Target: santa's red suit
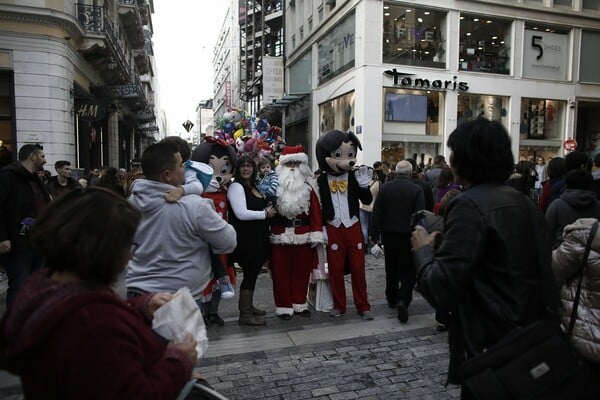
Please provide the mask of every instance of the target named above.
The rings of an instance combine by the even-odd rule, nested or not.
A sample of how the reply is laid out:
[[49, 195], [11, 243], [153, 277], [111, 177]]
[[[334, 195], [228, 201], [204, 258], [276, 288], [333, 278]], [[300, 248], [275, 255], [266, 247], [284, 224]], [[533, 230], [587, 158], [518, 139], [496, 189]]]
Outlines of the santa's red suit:
[[[296, 179], [300, 180], [299, 185], [295, 185], [293, 190], [280, 180], [277, 195], [277, 203], [278, 215], [272, 220], [270, 240], [272, 245], [271, 250], [271, 268], [273, 279], [273, 290], [277, 316], [291, 315], [308, 310], [306, 296], [310, 274], [317, 264], [317, 255], [314, 246], [323, 242], [321, 209], [319, 199], [313, 187], [308, 183], [312, 178], [302, 146], [287, 146], [283, 151], [277, 171], [280, 177], [291, 169], [303, 170], [303, 174], [296, 174]], [[296, 165], [291, 168], [285, 165], [289, 162], [300, 162], [303, 166]], [[294, 210], [299, 212], [290, 215]]]

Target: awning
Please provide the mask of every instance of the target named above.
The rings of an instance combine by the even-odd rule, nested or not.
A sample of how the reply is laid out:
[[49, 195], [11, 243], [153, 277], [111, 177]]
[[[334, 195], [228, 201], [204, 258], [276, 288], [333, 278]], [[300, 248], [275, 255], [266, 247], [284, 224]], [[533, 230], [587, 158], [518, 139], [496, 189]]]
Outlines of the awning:
[[310, 96], [310, 91], [305, 93], [298, 93], [288, 94], [278, 99], [273, 100], [272, 103], [266, 104], [264, 105], [276, 108], [284, 108], [291, 105], [298, 103], [302, 103], [306, 97]]

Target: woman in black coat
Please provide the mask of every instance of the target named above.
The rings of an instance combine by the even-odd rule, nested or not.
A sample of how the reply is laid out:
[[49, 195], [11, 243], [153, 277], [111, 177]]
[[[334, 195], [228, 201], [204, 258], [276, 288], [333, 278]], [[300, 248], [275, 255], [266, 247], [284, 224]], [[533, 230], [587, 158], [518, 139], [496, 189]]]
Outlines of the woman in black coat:
[[[546, 317], [543, 284], [540, 272], [544, 267], [550, 275], [550, 248], [546, 234], [544, 218], [538, 207], [521, 193], [505, 184], [512, 170], [514, 161], [508, 133], [500, 123], [482, 119], [461, 124], [450, 136], [447, 143], [452, 152], [450, 159], [456, 182], [466, 188], [449, 205], [445, 214], [444, 233], [439, 248], [435, 247], [437, 233], [429, 234], [418, 226], [412, 236], [418, 286], [423, 296], [437, 309], [449, 311], [451, 315], [448, 326], [450, 354], [449, 382], [462, 384], [459, 374], [459, 367], [465, 360], [496, 343], [516, 326], [524, 326], [536, 320]], [[461, 395], [464, 400], [473, 396], [463, 384]], [[558, 292], [553, 288], [548, 288], [556, 294], [556, 307], [558, 304]]]

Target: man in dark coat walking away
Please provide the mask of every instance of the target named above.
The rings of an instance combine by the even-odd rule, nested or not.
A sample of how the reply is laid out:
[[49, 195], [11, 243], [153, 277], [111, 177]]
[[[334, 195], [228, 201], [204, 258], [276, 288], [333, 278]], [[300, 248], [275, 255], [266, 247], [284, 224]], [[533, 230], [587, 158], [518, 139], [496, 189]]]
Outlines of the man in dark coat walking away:
[[382, 186], [374, 204], [373, 213], [373, 237], [382, 239], [385, 251], [386, 289], [386, 298], [390, 308], [397, 307], [399, 320], [404, 323], [408, 321], [408, 308], [412, 299], [412, 292], [415, 285], [415, 272], [410, 244], [411, 226], [411, 217], [415, 212], [425, 208], [425, 202], [423, 190], [420, 186], [411, 181], [412, 171], [412, 164], [407, 161], [400, 161], [396, 166], [396, 178]]

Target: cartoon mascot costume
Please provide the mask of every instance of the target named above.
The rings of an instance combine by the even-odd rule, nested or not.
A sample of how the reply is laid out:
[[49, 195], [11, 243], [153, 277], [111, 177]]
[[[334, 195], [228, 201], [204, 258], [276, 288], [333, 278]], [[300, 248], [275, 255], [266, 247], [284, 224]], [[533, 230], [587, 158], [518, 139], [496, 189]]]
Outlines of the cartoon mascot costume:
[[[223, 219], [227, 220], [227, 186], [231, 180], [237, 161], [235, 150], [227, 141], [210, 137], [206, 137], [205, 141], [197, 146], [192, 154], [191, 160], [202, 162], [211, 166], [214, 170], [214, 174], [208, 187], [201, 196], [212, 200], [216, 211]], [[207, 324], [222, 326], [224, 322], [218, 315], [218, 308], [221, 296], [218, 282], [213, 278], [205, 290], [202, 297], [202, 310]], [[224, 266], [232, 284], [235, 284], [235, 271], [233, 265], [229, 265], [227, 259], [227, 255], [217, 255], [211, 254], [211, 262], [216, 256]]]
[[354, 170], [358, 150], [362, 148], [359, 140], [353, 133], [334, 130], [326, 133], [319, 138], [316, 144], [316, 155], [319, 167], [323, 172], [317, 179], [322, 206], [322, 217], [327, 245], [327, 256], [330, 283], [334, 302], [334, 307], [329, 314], [336, 318], [346, 311], [346, 297], [344, 281], [344, 272], [347, 265], [351, 275], [353, 298], [356, 309], [363, 318], [368, 320], [373, 319], [367, 297], [364, 244], [359, 217], [359, 200], [368, 206], [372, 201], [372, 195], [369, 188], [371, 177], [367, 167]]

